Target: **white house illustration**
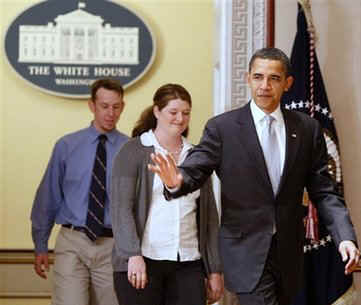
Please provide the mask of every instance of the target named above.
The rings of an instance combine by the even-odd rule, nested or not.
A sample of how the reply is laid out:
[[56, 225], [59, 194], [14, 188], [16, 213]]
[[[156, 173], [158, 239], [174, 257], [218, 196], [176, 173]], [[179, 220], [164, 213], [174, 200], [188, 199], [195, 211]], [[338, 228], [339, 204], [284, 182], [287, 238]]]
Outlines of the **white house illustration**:
[[83, 10], [85, 3], [80, 2], [77, 9], [66, 14], [57, 16], [54, 23], [50, 22], [46, 25], [19, 25], [19, 62], [56, 63], [81, 64], [122, 64], [135, 65], [139, 63], [139, 28], [135, 27], [112, 27], [108, 22], [103, 26], [104, 20], [100, 16], [94, 15]]

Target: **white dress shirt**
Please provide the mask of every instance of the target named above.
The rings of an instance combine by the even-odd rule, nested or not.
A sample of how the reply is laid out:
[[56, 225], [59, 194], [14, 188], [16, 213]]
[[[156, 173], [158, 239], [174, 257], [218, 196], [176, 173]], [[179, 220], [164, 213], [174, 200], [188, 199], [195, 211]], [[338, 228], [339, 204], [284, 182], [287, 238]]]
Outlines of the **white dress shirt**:
[[[170, 201], [166, 201], [163, 194], [163, 184], [158, 175], [154, 175], [152, 199], [150, 205], [149, 213], [142, 241], [142, 255], [151, 259], [158, 260], [166, 260], [177, 261], [179, 256], [180, 261], [198, 260], [201, 256], [199, 251], [196, 215], [197, 207], [196, 200], [200, 194], [200, 190]], [[142, 134], [140, 138], [141, 142], [144, 146], [154, 146], [155, 152], [165, 154], [167, 152], [158, 142], [152, 130]], [[192, 147], [183, 137], [183, 147], [179, 157], [178, 164], [182, 163]]]
[[[273, 123], [274, 124], [277, 140], [279, 147], [280, 157], [281, 175], [284, 167], [285, 157], [285, 152], [286, 144], [285, 142], [286, 136], [284, 119], [279, 105], [276, 110], [270, 114], [275, 120]], [[261, 135], [262, 131], [266, 126], [266, 122], [265, 118], [267, 114], [262, 111], [256, 104], [252, 99], [250, 106], [251, 112], [256, 129], [259, 141], [261, 141]]]

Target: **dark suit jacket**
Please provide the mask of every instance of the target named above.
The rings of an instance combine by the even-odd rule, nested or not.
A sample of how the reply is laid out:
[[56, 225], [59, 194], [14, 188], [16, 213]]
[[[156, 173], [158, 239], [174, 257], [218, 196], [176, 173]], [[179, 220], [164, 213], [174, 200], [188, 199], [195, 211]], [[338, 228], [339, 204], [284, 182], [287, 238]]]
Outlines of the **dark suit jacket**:
[[337, 194], [335, 186], [327, 172], [327, 152], [321, 128], [317, 121], [304, 114], [294, 111], [282, 110], [286, 129], [286, 152], [284, 168], [278, 192], [274, 197], [265, 162], [252, 117], [249, 103], [246, 106], [217, 116], [208, 121], [199, 145], [195, 147], [181, 166], [184, 182], [180, 190], [171, 196], [177, 196], [197, 189], [215, 169], [221, 183], [221, 205], [222, 213], [219, 237], [220, 252], [223, 259], [226, 287], [233, 292], [249, 292], [253, 290], [260, 279], [272, 238], [273, 223], [276, 218], [279, 257], [284, 289], [292, 297], [296, 292], [303, 276], [304, 208], [302, 204], [304, 188], [306, 187], [310, 197], [337, 245], [343, 240], [356, 240], [355, 233], [342, 197]]

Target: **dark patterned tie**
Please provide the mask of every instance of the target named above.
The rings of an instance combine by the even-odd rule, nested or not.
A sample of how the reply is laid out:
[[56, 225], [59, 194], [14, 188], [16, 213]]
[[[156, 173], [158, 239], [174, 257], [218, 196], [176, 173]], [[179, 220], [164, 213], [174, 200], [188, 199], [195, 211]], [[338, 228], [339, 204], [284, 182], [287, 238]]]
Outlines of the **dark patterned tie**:
[[106, 152], [105, 143], [107, 139], [106, 135], [101, 135], [98, 137], [99, 141], [97, 147], [96, 155], [93, 168], [90, 189], [89, 196], [88, 211], [86, 223], [87, 235], [92, 241], [95, 241], [97, 237], [101, 235], [103, 231], [104, 217], [104, 208], [106, 196]]

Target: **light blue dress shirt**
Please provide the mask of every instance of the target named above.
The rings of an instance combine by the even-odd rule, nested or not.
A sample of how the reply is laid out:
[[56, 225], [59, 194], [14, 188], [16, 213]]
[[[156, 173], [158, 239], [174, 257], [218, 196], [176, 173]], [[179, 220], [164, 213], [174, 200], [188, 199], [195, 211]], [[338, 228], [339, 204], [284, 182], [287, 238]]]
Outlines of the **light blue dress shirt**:
[[[92, 172], [98, 141], [98, 137], [100, 134], [91, 123], [91, 126], [73, 133], [66, 135], [58, 140], [54, 147], [52, 155], [45, 173], [37, 190], [31, 214], [32, 228], [32, 235], [35, 246], [35, 253], [46, 253], [48, 250], [48, 240], [52, 229], [55, 223], [60, 224], [71, 224], [75, 226], [84, 226], [86, 222], [90, 184]], [[110, 207], [109, 198], [112, 163], [113, 158], [120, 148], [128, 139], [128, 137], [116, 130], [106, 133], [107, 139], [106, 143], [107, 159], [107, 181], [106, 183], [107, 193], [105, 205], [104, 226], [110, 228], [111, 226]]]

